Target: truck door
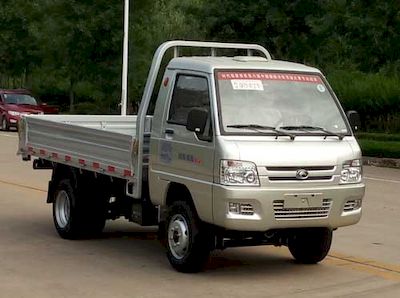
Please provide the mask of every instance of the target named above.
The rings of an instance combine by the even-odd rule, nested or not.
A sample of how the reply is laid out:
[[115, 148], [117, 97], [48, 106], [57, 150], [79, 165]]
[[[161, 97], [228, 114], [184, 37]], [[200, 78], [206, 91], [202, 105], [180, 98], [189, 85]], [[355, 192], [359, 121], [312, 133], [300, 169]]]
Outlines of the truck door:
[[[159, 162], [160, 170], [164, 173], [164, 177], [170, 181], [184, 184], [190, 191], [198, 213], [201, 219], [208, 222], [212, 222], [212, 190], [214, 158], [214, 148], [212, 112], [210, 102], [210, 83], [209, 78], [205, 75], [182, 73], [177, 72], [175, 76], [173, 91], [167, 103], [167, 108], [164, 119], [159, 147]], [[194, 108], [199, 108], [206, 109], [209, 115], [204, 133], [200, 135], [186, 129], [187, 118], [190, 110]]]

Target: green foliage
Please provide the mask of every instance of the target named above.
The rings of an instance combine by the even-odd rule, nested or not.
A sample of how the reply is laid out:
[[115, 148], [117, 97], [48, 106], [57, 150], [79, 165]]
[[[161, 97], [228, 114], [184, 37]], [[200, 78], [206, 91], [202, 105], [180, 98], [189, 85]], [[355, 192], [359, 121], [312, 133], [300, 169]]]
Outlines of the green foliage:
[[276, 58], [294, 61], [316, 66], [324, 71], [345, 108], [359, 111], [363, 122], [362, 129], [369, 131], [400, 132], [400, 2], [392, 0], [379, 1], [375, 0], [331, 0], [321, 1], [299, 0], [292, 1], [264, 0], [241, 1], [231, 0], [206, 0], [199, 10], [187, 11], [207, 25], [207, 37], [216, 40], [256, 42], [263, 44]]
[[287, 59], [312, 64], [329, 71], [343, 65], [343, 69], [355, 69], [365, 72], [376, 72], [383, 67], [398, 62], [400, 57], [400, 2], [393, 0], [380, 1], [376, 0], [329, 0], [323, 1], [301, 0], [290, 1], [274, 0], [248, 0], [244, 1], [230, 0], [205, 0], [200, 9], [187, 11], [207, 26], [207, 37], [212, 39], [257, 42], [266, 46], [278, 59]]
[[373, 133], [358, 132], [356, 135], [357, 139], [366, 139], [378, 141], [387, 141], [400, 142], [400, 134], [393, 134], [377, 133]]
[[0, 7], [0, 84], [10, 76], [13, 80], [8, 81], [9, 84], [13, 86], [17, 84], [15, 77], [22, 76], [26, 76], [30, 68], [34, 67], [39, 62], [39, 58], [37, 54], [38, 49], [34, 39], [30, 32], [30, 17], [34, 15], [29, 12], [32, 6], [31, 3], [20, 0], [10, 1], [12, 0], [2, 0]]
[[328, 75], [328, 79], [343, 105], [346, 110], [357, 110], [362, 117], [362, 128], [367, 131], [396, 132], [400, 132], [400, 78], [397, 76], [386, 76], [382, 74], [367, 74], [357, 71], [333, 71]]
[[[23, 87], [31, 89], [43, 100], [60, 105], [62, 109], [77, 113], [118, 113], [118, 104], [120, 100], [122, 56], [123, 18], [123, 1], [109, 0], [26, 0], [2, 0], [0, 12], [0, 88], [12, 88]], [[154, 52], [159, 44], [170, 39], [192, 39], [194, 31], [197, 39], [202, 38], [197, 21], [187, 18], [179, 7], [181, 1], [175, 0], [170, 1], [160, 0], [154, 1], [136, 0], [131, 3], [130, 37], [129, 96], [131, 101], [138, 102], [144, 87], [149, 66]], [[185, 1], [185, 5], [197, 5], [202, 1], [196, 0]]]
[[361, 147], [364, 156], [375, 157], [396, 158], [400, 158], [400, 134], [373, 133], [357, 132], [356, 136]]

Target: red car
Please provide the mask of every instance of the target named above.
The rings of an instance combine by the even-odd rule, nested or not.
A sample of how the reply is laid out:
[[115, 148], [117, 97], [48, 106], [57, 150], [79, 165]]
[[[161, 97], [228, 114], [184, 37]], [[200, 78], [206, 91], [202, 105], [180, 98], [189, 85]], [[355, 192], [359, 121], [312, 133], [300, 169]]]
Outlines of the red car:
[[0, 126], [1, 130], [7, 131], [12, 127], [17, 128], [18, 122], [22, 115], [33, 114], [58, 114], [58, 108], [49, 106], [44, 103], [39, 103], [31, 94], [28, 90], [22, 89], [14, 89], [10, 90], [0, 89]]

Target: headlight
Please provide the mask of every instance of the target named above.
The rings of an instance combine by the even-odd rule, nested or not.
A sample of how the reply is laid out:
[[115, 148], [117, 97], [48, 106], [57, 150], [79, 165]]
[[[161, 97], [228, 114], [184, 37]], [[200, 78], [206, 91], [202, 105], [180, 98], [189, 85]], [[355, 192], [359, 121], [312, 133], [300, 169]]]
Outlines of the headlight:
[[341, 172], [341, 178], [340, 182], [343, 184], [352, 183], [360, 183], [362, 180], [362, 163], [360, 159], [345, 161]]
[[8, 115], [9, 114], [13, 116], [19, 116], [22, 114], [20, 112], [14, 111], [8, 111]]
[[251, 162], [232, 160], [221, 160], [220, 167], [220, 183], [224, 185], [237, 186], [237, 185], [252, 186], [259, 186], [260, 184], [257, 169], [255, 164]]

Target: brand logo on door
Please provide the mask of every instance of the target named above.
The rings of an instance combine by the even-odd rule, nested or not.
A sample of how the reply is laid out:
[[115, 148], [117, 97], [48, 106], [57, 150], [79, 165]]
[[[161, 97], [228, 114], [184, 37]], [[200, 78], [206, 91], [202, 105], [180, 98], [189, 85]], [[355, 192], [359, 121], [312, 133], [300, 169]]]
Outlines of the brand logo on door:
[[309, 174], [307, 170], [303, 169], [298, 169], [300, 170], [297, 170], [296, 174], [296, 178], [300, 180], [304, 180], [308, 178], [309, 176]]

